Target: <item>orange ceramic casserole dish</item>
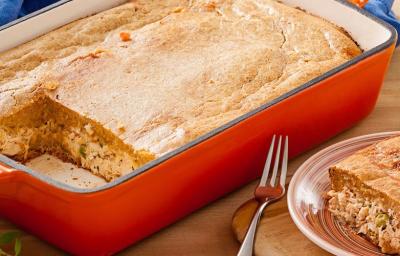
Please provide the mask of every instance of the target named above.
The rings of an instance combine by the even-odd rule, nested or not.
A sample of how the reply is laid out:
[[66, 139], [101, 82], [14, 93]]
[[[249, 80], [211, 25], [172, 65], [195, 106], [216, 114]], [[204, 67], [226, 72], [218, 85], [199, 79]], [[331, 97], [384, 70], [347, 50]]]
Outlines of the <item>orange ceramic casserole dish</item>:
[[[73, 254], [86, 255], [106, 255], [114, 253], [145, 237], [255, 178], [261, 173], [268, 142], [273, 133], [287, 134], [291, 141], [290, 154], [291, 158], [355, 124], [370, 113], [374, 107], [395, 45], [397, 35], [392, 27], [378, 20], [362, 10], [352, 6], [346, 2], [334, 0], [283, 0], [285, 4], [296, 6], [333, 22], [348, 31], [364, 50], [363, 54], [284, 95], [168, 154], [123, 177], [96, 189], [77, 189], [51, 180], [0, 154], [0, 213], [29, 232]], [[70, 21], [115, 5], [122, 1], [68, 0], [57, 4], [0, 29], [0, 50], [5, 50]]]

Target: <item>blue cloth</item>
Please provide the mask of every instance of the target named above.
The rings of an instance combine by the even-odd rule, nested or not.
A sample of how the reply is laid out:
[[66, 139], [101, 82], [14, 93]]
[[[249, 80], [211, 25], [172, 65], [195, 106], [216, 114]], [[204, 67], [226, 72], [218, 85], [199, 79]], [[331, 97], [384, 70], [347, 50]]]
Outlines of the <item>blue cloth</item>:
[[[59, 0], [0, 0], [0, 26], [12, 21], [18, 18], [42, 8], [50, 4], [57, 2]], [[393, 12], [391, 10], [394, 0], [369, 0], [365, 7], [365, 9], [377, 17], [391, 24], [397, 31], [400, 36], [400, 23]], [[396, 44], [399, 45], [400, 41], [399, 39]]]
[[[397, 31], [398, 36], [400, 36], [400, 22], [397, 18], [396, 16], [391, 9], [393, 4], [394, 0], [369, 0], [367, 4], [365, 5], [364, 9], [368, 11], [374, 15], [375, 16], [385, 21], [393, 26]], [[399, 38], [397, 41], [397, 46], [399, 46], [400, 42]]]
[[44, 7], [53, 3], [57, 2], [59, 0], [0, 0], [0, 26], [8, 23], [18, 18], [40, 9]]

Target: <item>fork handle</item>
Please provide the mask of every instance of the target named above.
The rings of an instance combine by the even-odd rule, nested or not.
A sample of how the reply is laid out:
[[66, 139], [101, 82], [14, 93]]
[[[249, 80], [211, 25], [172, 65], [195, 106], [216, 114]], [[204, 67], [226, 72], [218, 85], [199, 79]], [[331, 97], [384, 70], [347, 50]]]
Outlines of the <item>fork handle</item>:
[[253, 255], [254, 241], [258, 223], [262, 215], [265, 208], [270, 202], [271, 201], [265, 201], [264, 203], [260, 204], [255, 213], [248, 229], [237, 256], [251, 256]]

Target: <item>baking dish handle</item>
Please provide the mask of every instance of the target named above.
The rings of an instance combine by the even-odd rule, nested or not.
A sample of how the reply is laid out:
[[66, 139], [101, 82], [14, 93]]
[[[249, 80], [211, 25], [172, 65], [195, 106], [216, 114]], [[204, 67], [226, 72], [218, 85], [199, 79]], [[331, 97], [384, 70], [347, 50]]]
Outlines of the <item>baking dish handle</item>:
[[368, 2], [368, 0], [349, 0], [349, 2], [350, 2], [361, 8], [363, 8]]

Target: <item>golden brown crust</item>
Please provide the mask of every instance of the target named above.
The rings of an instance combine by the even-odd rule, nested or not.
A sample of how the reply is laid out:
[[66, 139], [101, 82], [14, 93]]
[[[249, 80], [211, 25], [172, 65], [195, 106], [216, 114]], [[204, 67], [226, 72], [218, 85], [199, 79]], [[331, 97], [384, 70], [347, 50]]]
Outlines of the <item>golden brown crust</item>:
[[167, 15], [173, 7], [185, 1], [178, 0], [165, 0], [161, 6], [158, 1], [131, 1], [135, 3], [126, 4], [68, 24], [56, 30], [6, 52], [0, 53], [0, 84], [1, 84], [14, 77], [17, 72], [26, 72], [34, 69], [44, 62], [64, 58], [73, 54], [83, 48], [98, 44], [102, 42], [110, 32], [121, 30], [125, 28], [130, 30], [139, 28], [147, 24], [158, 20]]
[[400, 210], [400, 136], [385, 140], [359, 151], [351, 156], [343, 160], [330, 168], [329, 173], [332, 184], [332, 189], [336, 191], [341, 191], [345, 186], [354, 191], [361, 193], [364, 197], [379, 200], [388, 208]]
[[[132, 2], [88, 18], [75, 22], [10, 51], [0, 54], [0, 117], [15, 113], [38, 94], [44, 94], [65, 107], [99, 124], [118, 137], [126, 144], [136, 149], [145, 149], [159, 156], [277, 97], [358, 55], [361, 51], [348, 36], [335, 26], [321, 19], [270, 0], [222, 0], [216, 1], [196, 0], [142, 1]], [[131, 40], [121, 40], [120, 32], [129, 33]]]

